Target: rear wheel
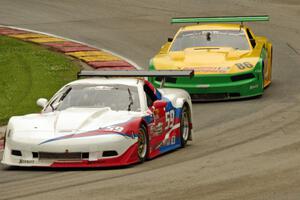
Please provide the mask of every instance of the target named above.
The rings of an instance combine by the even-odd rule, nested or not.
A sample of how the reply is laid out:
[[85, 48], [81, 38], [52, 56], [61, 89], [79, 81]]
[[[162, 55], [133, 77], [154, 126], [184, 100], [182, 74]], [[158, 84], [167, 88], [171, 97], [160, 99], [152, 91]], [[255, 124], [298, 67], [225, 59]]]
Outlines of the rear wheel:
[[190, 123], [190, 111], [188, 106], [186, 105], [184, 105], [182, 109], [181, 119], [180, 126], [181, 145], [182, 147], [186, 147], [185, 146], [190, 137], [191, 132]]
[[141, 125], [139, 129], [138, 138], [138, 156], [140, 160], [140, 162], [144, 162], [146, 159], [148, 152], [148, 136], [146, 127], [143, 125]]

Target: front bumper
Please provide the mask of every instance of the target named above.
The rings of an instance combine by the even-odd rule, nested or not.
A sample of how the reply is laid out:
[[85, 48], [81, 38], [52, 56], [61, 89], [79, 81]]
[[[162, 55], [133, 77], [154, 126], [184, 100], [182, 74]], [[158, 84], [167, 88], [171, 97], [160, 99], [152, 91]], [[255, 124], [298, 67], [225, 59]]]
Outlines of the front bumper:
[[[229, 75], [225, 74], [209, 75], [196, 75], [192, 78], [187, 78], [183, 77], [177, 78], [166, 78], [164, 85], [164, 87], [169, 88], [178, 88], [185, 89], [191, 96], [193, 101], [209, 101], [224, 100], [244, 98], [255, 96], [263, 94], [263, 81], [261, 73], [247, 72], [249, 73]], [[156, 78], [150, 78], [149, 80], [153, 83], [155, 87], [159, 87], [161, 83], [160, 79]]]
[[70, 139], [55, 141], [43, 144], [39, 142], [31, 142], [21, 137], [16, 137], [8, 138], [5, 147], [2, 162], [3, 164], [11, 166], [34, 167], [72, 168], [81, 167], [99, 167], [122, 166], [132, 164], [139, 161], [137, 154], [137, 139], [116, 134], [109, 136], [88, 137], [82, 138]]

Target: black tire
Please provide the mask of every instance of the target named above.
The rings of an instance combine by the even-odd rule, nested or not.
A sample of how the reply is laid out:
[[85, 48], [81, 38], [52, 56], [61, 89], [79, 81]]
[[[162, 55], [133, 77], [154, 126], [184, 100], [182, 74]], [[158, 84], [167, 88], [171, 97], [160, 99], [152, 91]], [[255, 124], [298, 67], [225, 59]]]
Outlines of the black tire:
[[145, 161], [147, 159], [149, 147], [149, 140], [146, 126], [142, 124], [141, 125], [139, 129], [138, 138], [138, 147], [137, 152], [139, 159], [141, 163]]
[[181, 118], [180, 121], [180, 131], [181, 143], [181, 147], [185, 147], [188, 141], [191, 137], [191, 130], [190, 126], [191, 118], [190, 111], [189, 107], [185, 104], [184, 105], [182, 108]]

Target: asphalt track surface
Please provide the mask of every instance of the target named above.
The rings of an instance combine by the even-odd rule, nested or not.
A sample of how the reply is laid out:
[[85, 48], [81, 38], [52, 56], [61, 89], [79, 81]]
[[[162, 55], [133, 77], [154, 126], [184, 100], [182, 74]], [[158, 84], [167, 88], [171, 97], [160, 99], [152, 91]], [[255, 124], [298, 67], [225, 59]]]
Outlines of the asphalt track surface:
[[251, 26], [257, 35], [267, 35], [274, 45], [273, 82], [262, 98], [239, 101], [194, 104], [194, 139], [188, 147], [165, 155], [143, 164], [121, 169], [73, 170], [21, 169], [10, 169], [0, 166], [0, 199], [152, 199], [190, 199], [213, 200], [223, 199], [264, 200], [300, 200], [300, 194], [300, 77], [300, 2], [296, 0], [250, 0], [246, 1], [236, 0], [167, 0], [143, 0], [100, 1], [60, 0], [43, 1], [33, 0], [0, 0], [0, 24], [10, 25], [42, 31], [74, 39], [114, 51], [146, 68], [150, 58], [157, 52], [168, 36], [172, 36], [180, 26], [169, 25], [169, 18], [176, 16], [250, 15], [255, 14], [270, 14], [271, 22], [252, 23]]

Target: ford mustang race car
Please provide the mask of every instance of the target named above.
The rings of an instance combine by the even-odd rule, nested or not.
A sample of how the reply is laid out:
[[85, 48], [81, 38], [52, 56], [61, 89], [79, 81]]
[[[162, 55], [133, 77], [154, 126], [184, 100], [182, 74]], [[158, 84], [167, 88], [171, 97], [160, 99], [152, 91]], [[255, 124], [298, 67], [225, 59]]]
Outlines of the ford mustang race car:
[[191, 98], [186, 91], [179, 89], [155, 89], [151, 83], [141, 77], [153, 76], [162, 78], [169, 77], [192, 76], [194, 71], [163, 71], [159, 72], [151, 71], [82, 71], [78, 76], [87, 78], [79, 79], [64, 86], [48, 101], [42, 98], [36, 103], [43, 108], [41, 113], [12, 117], [9, 121], [5, 136], [4, 153], [2, 163], [11, 166], [71, 167], [95, 167], [122, 166], [145, 161], [166, 152], [186, 145], [187, 141], [191, 140], [192, 120], [192, 109]]
[[[171, 23], [199, 23], [196, 25], [188, 26], [180, 28], [174, 38], [169, 38], [167, 43], [163, 45], [160, 51], [150, 62], [149, 70], [182, 70], [193, 69], [196, 75], [191, 79], [183, 78], [166, 78], [165, 87], [171, 87], [182, 88], [189, 92], [193, 100], [222, 100], [255, 96], [262, 95], [265, 88], [271, 83], [272, 61], [272, 43], [264, 37], [254, 35], [250, 28], [244, 25], [243, 22], [256, 21], [265, 21], [269, 20], [269, 16], [246, 16], [242, 17], [217, 17], [195, 18], [173, 18]], [[159, 77], [153, 77], [149, 79], [156, 87], [160, 84], [161, 80]], [[241, 22], [241, 24], [220, 24], [214, 22]], [[207, 24], [198, 24], [203, 22], [210, 22]]]

